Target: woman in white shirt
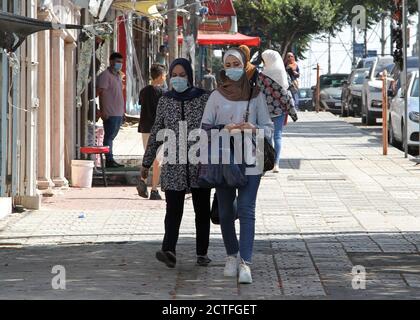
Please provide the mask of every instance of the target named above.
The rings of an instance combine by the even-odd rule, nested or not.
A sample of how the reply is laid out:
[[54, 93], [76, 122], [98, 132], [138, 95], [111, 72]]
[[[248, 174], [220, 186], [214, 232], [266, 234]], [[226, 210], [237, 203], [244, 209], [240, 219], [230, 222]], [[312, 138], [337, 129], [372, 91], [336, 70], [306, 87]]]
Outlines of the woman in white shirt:
[[[205, 109], [202, 122], [202, 128], [209, 130], [216, 127], [226, 129], [232, 132], [233, 130], [250, 131], [256, 132], [258, 128], [264, 130], [264, 135], [270, 140], [272, 136], [273, 126], [264, 95], [256, 88], [251, 88], [245, 72], [245, 57], [241, 50], [235, 48], [227, 51], [223, 57], [224, 69], [221, 75], [222, 85], [211, 94]], [[255, 229], [255, 212], [257, 195], [262, 175], [261, 173], [247, 174], [247, 185], [241, 188], [231, 188], [227, 186], [222, 188], [216, 188], [219, 210], [221, 228], [227, 255], [226, 265], [224, 271], [225, 276], [237, 277], [239, 269], [239, 283], [252, 283], [251, 271], [249, 266], [252, 262], [252, 258]], [[238, 242], [235, 227], [236, 211], [234, 209], [234, 201], [237, 196], [237, 212], [240, 222], [240, 238]], [[248, 118], [246, 116], [249, 103], [249, 109]]]

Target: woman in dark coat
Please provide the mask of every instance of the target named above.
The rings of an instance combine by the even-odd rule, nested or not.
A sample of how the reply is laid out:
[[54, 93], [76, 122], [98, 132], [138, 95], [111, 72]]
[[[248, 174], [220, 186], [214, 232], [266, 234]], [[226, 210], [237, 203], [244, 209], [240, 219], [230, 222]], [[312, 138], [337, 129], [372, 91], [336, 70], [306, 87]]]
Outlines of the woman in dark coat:
[[182, 134], [188, 136], [192, 130], [199, 130], [205, 107], [209, 96], [204, 90], [194, 87], [193, 82], [193, 71], [189, 61], [181, 58], [176, 60], [171, 64], [169, 72], [171, 90], [160, 97], [155, 121], [144, 156], [141, 173], [143, 179], [147, 178], [149, 170], [156, 156], [158, 149], [163, 143], [159, 138], [164, 132], [175, 133], [176, 139], [169, 139], [164, 143], [165, 153], [161, 175], [161, 188], [165, 193], [166, 203], [165, 234], [161, 250], [156, 253], [156, 258], [170, 268], [174, 268], [176, 264], [176, 245], [178, 240], [180, 227], [184, 209], [184, 202], [186, 193], [192, 193], [193, 204], [196, 217], [196, 242], [197, 264], [205, 267], [211, 261], [207, 255], [210, 231], [210, 189], [201, 189], [198, 184], [198, 164], [190, 163], [189, 159], [180, 159], [181, 153], [185, 155], [196, 142], [192, 141], [185, 142], [186, 150], [182, 150], [183, 141], [180, 137], [180, 128], [187, 129]]

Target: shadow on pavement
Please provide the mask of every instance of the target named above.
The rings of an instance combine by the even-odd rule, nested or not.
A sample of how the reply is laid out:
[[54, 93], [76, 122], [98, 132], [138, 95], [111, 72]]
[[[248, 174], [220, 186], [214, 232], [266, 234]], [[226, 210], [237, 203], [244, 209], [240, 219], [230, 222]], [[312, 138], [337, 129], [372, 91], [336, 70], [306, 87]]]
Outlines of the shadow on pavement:
[[[184, 234], [180, 239], [178, 249], [178, 264], [176, 269], [168, 269], [155, 259], [154, 254], [160, 247], [160, 240], [124, 241], [120, 243], [72, 244], [70, 238], [66, 244], [15, 248], [1, 248], [0, 253], [0, 299], [7, 299], [287, 299], [420, 299], [420, 257], [418, 249], [420, 238], [419, 232], [396, 233], [378, 232], [366, 233], [302, 234], [257, 234], [252, 268], [254, 281], [253, 285], [238, 285], [236, 279], [222, 277], [225, 257], [224, 247], [220, 236], [212, 237], [209, 255], [214, 261], [206, 268], [195, 266], [195, 238]], [[54, 265], [64, 265], [66, 273], [66, 290], [52, 290], [51, 283], [54, 276], [51, 272]], [[364, 267], [366, 272], [366, 289], [356, 290], [352, 287], [355, 266]], [[134, 236], [150, 239], [160, 239], [158, 234], [127, 234], [127, 239]]]

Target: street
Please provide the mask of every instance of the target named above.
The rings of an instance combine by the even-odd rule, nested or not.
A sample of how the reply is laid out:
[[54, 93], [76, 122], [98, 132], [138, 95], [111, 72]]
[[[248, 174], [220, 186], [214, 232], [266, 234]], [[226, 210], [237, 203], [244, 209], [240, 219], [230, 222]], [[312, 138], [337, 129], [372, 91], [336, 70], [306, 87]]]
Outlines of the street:
[[[42, 210], [13, 214], [0, 221], [0, 299], [291, 299], [420, 299], [420, 167], [408, 160], [400, 150], [390, 147], [388, 157], [383, 156], [378, 129], [362, 129], [329, 113], [299, 113], [300, 121], [287, 125], [283, 138], [281, 169], [279, 174], [266, 173], [258, 194], [255, 251], [252, 269], [254, 281], [252, 285], [238, 285], [237, 280], [223, 277], [225, 253], [219, 226], [212, 225], [209, 257], [214, 261], [206, 268], [195, 266], [195, 232], [192, 202], [188, 199], [181, 229], [181, 234], [177, 254], [179, 263], [175, 269], [169, 270], [156, 260], [154, 254], [159, 249], [163, 234], [165, 201], [150, 201], [139, 198], [134, 187], [117, 187], [85, 189], [71, 189], [53, 197], [44, 197]], [[53, 289], [53, 266], [64, 266], [66, 289]], [[139, 136], [133, 131], [132, 142]]]

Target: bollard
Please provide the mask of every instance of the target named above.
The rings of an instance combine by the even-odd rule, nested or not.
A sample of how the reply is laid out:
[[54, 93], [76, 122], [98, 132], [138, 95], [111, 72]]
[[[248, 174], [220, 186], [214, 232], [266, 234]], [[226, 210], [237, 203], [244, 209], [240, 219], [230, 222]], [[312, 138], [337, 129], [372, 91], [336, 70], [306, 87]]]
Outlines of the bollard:
[[386, 156], [388, 155], [388, 125], [387, 121], [388, 117], [388, 98], [387, 77], [387, 71], [386, 69], [383, 73], [382, 78], [383, 83], [382, 92], [382, 125], [383, 155]]

